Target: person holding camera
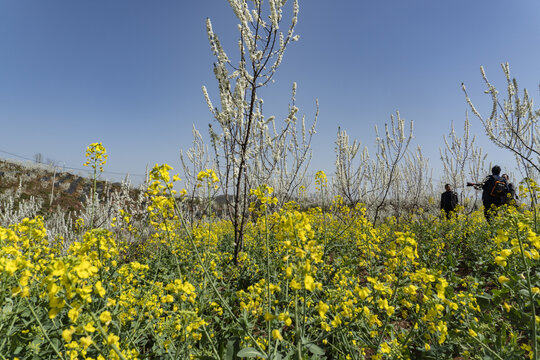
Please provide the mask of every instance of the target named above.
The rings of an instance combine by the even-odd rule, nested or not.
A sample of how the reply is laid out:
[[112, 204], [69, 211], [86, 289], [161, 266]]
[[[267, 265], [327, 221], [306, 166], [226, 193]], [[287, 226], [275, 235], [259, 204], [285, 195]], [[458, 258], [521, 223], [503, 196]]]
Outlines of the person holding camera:
[[490, 221], [493, 211], [500, 206], [506, 203], [510, 190], [508, 186], [508, 179], [501, 176], [501, 168], [499, 165], [495, 165], [491, 170], [491, 175], [489, 175], [480, 183], [472, 183], [468, 182], [466, 186], [473, 186], [477, 190], [482, 189], [482, 202], [484, 205], [484, 215], [487, 221]]
[[492, 174], [487, 176], [480, 184], [473, 184], [477, 189], [481, 188], [483, 190], [482, 195], [482, 200], [484, 207], [484, 213], [486, 220], [490, 221], [493, 211], [505, 203], [508, 192], [508, 185], [507, 180], [500, 176], [501, 170], [500, 166], [496, 165], [492, 168]]

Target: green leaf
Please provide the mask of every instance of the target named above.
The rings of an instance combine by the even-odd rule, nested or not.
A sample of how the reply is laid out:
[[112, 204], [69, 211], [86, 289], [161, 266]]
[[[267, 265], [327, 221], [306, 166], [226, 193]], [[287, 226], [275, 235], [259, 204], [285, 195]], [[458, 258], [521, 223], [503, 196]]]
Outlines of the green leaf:
[[2, 313], [6, 315], [8, 315], [12, 313], [13, 311], [13, 303], [12, 299], [8, 298], [6, 298], [6, 302], [2, 309]]
[[325, 351], [323, 349], [316, 345], [312, 343], [308, 343], [307, 345], [306, 343], [306, 347], [312, 354], [317, 355], [324, 355], [325, 353]]
[[239, 339], [237, 338], [228, 341], [226, 347], [226, 352], [224, 358], [224, 360], [233, 360], [236, 358], [235, 355], [234, 355], [238, 348], [239, 343]]
[[256, 349], [251, 347], [247, 347], [239, 351], [237, 355], [238, 357], [242, 357], [251, 358], [260, 357], [266, 359], [266, 355], [263, 354]]

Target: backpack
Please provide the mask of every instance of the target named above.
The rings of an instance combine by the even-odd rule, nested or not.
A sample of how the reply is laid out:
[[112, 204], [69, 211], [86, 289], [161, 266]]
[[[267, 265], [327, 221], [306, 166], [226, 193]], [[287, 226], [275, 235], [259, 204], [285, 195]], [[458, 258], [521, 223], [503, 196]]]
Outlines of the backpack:
[[508, 192], [509, 192], [509, 188], [507, 183], [505, 179], [504, 179], [499, 176], [493, 176], [493, 181], [494, 179], [492, 190], [491, 188], [490, 195], [493, 197], [504, 198], [506, 197]]

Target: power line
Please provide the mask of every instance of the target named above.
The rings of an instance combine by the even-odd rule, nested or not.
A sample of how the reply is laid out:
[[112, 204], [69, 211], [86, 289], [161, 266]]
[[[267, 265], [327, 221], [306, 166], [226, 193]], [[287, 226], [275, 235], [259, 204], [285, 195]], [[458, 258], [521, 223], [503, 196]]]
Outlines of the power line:
[[[8, 154], [9, 155], [18, 158], [33, 162], [37, 164], [41, 164], [39, 162], [34, 159], [27, 158], [27, 157], [12, 153], [7, 151], [1, 150], [0, 149], [0, 153]], [[129, 176], [137, 176], [146, 177], [146, 174], [137, 174], [125, 173], [110, 171], [103, 171], [105, 174]], [[79, 168], [68, 166], [63, 165], [62, 168], [65, 169], [80, 171], [84, 171], [85, 172], [89, 170], [88, 168]]]
[[[134, 174], [118, 172], [110, 171], [102, 171], [106, 174], [127, 176], [135, 176], [146, 177], [146, 174]], [[41, 164], [34, 159], [32, 159], [3, 150], [0, 150], [0, 152], [22, 159], [36, 163]], [[72, 167], [63, 165], [62, 168], [72, 170], [81, 171], [85, 172], [90, 170], [89, 169]], [[432, 176], [431, 179], [433, 181], [442, 183], [444, 182], [441, 178], [437, 178]], [[312, 171], [312, 172], [306, 174], [309, 178], [313, 179], [316, 173]], [[336, 175], [333, 171], [332, 173], [329, 172], [325, 174], [330, 178], [334, 177]]]

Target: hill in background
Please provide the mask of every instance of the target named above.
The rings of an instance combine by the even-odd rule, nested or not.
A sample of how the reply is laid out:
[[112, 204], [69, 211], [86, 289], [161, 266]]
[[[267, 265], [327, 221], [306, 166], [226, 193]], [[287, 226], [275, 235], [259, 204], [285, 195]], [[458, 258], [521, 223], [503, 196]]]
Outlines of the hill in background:
[[[21, 163], [9, 160], [0, 159], [0, 197], [6, 199], [18, 193], [19, 196], [15, 196], [15, 201], [27, 200], [33, 197], [42, 205], [39, 214], [44, 215], [57, 210], [74, 213], [82, 210], [87, 200], [91, 195], [93, 180], [87, 177], [66, 172], [60, 172], [49, 166], [33, 163]], [[113, 183], [97, 179], [96, 189], [99, 196], [103, 197], [115, 191], [120, 191], [122, 184], [118, 182]], [[133, 188], [134, 195], [138, 190]], [[0, 203], [0, 211], [3, 210]]]

